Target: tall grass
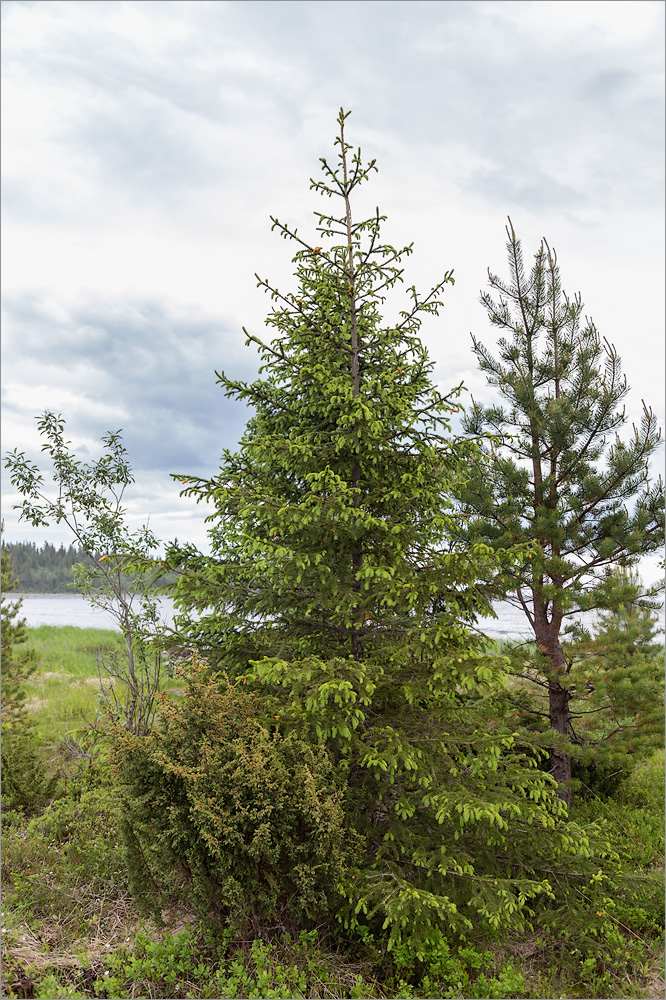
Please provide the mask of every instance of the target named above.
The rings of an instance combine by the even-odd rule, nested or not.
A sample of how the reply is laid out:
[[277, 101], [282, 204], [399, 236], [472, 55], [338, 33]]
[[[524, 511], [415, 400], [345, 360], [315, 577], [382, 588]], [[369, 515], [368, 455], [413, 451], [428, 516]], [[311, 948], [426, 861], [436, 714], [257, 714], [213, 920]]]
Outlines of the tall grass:
[[[26, 686], [28, 710], [32, 716], [39, 734], [46, 739], [58, 739], [67, 731], [93, 721], [100, 705], [99, 694], [98, 660], [114, 653], [123, 654], [124, 639], [121, 633], [112, 630], [46, 625], [28, 629], [28, 644], [35, 652], [37, 659], [37, 669]], [[162, 686], [165, 690], [173, 689], [175, 683], [164, 670]]]
[[29, 629], [28, 644], [35, 652], [37, 659], [37, 669], [26, 686], [28, 710], [35, 721], [38, 732], [45, 738], [57, 738], [70, 728], [93, 720], [96, 711], [99, 686], [97, 670], [97, 656], [122, 649], [123, 635], [110, 630], [81, 628], [70, 626], [41, 626]]

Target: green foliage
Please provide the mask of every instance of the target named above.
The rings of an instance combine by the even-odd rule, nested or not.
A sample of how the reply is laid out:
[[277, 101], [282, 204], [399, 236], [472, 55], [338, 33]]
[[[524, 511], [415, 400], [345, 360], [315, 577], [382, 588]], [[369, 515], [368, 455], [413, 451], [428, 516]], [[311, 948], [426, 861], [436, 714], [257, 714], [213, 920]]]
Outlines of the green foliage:
[[54, 742], [69, 739], [67, 735], [89, 726], [98, 725], [106, 713], [100, 698], [98, 671], [98, 658], [123, 647], [124, 640], [120, 633], [103, 629], [84, 629], [72, 626], [38, 626], [29, 629], [27, 645], [36, 658], [37, 667], [26, 684], [29, 714], [36, 731], [44, 740]]
[[[296, 965], [285, 965], [281, 963], [274, 946], [255, 940], [247, 953], [239, 952], [236, 957], [214, 969], [204, 951], [202, 956], [201, 943], [191, 928], [178, 935], [159, 942], [152, 941], [145, 936], [139, 936], [131, 954], [115, 956], [109, 964], [109, 971], [115, 974], [116, 981], [143, 982], [153, 990], [157, 987], [162, 995], [176, 997], [185, 996], [192, 980], [197, 982], [197, 996], [228, 1000], [241, 997], [272, 998], [276, 1000], [307, 997], [307, 973]], [[111, 992], [100, 992], [99, 996], [113, 996]]]
[[0, 750], [2, 770], [2, 809], [7, 810], [18, 810], [27, 814], [33, 813], [43, 807], [53, 793], [58, 783], [58, 773], [49, 774], [45, 758], [44, 747], [32, 728], [26, 725], [4, 731]]
[[46, 801], [55, 787], [57, 777], [48, 775], [45, 767], [42, 749], [26, 710], [26, 686], [36, 669], [36, 659], [33, 651], [27, 646], [28, 632], [25, 620], [19, 618], [21, 600], [12, 602], [5, 599], [4, 593], [14, 587], [13, 569], [8, 552], [2, 547], [1, 649], [2, 665], [0, 688], [2, 705], [1, 725], [2, 803], [4, 809], [34, 811]]
[[[510, 277], [508, 283], [489, 272], [490, 293], [481, 295], [490, 320], [501, 333], [498, 359], [473, 337], [474, 350], [490, 385], [495, 386], [505, 405], [483, 406], [475, 401], [463, 424], [470, 435], [485, 435], [484, 458], [474, 468], [460, 496], [472, 520], [464, 537], [488, 544], [497, 552], [528, 541], [533, 547], [530, 560], [502, 568], [495, 581], [498, 594], [508, 597], [527, 617], [538, 650], [524, 676], [544, 686], [548, 693], [547, 715], [552, 728], [567, 739], [574, 738], [570, 706], [572, 691], [571, 663], [561, 645], [565, 627], [581, 611], [618, 608], [624, 600], [623, 585], [608, 568], [631, 566], [640, 555], [660, 549], [664, 538], [664, 495], [662, 481], [650, 484], [648, 464], [660, 440], [654, 414], [645, 405], [641, 425], [626, 442], [616, 433], [626, 420], [621, 405], [628, 391], [616, 350], [601, 338], [591, 320], [584, 320], [580, 295], [570, 299], [562, 290], [556, 255], [543, 240], [529, 275], [525, 270], [520, 243], [509, 221], [507, 246]], [[561, 784], [562, 797], [570, 801], [571, 760], [561, 743], [553, 744], [551, 770]]]
[[[562, 638], [562, 647], [568, 668], [567, 685], [570, 726], [567, 751], [572, 760], [573, 787], [582, 798], [614, 795], [630, 772], [664, 740], [664, 645], [655, 639], [661, 629], [656, 603], [645, 596], [637, 576], [626, 570], [618, 570], [615, 575], [623, 588], [624, 602], [612, 611], [602, 614], [594, 633], [577, 626], [570, 628]], [[514, 679], [506, 691], [518, 714], [532, 728], [544, 732], [548, 726], [548, 684], [543, 680], [548, 671], [548, 659], [530, 644], [515, 644], [505, 650]]]
[[655, 752], [639, 765], [625, 783], [619, 798], [622, 803], [631, 804], [641, 807], [646, 807], [658, 814], [664, 812], [665, 805], [663, 792], [664, 779], [665, 754], [663, 749]]
[[[635, 444], [613, 450], [610, 469], [629, 475], [615, 494], [593, 443], [579, 447], [586, 420], [601, 428], [622, 394], [617, 357], [609, 350], [605, 384], [594, 375], [603, 349], [579, 324], [579, 304], [562, 299], [554, 256], [542, 254], [526, 285], [515, 235], [511, 245], [521, 289], [504, 289], [522, 311], [529, 357], [503, 303], [495, 308], [496, 321], [517, 333], [501, 368], [530, 459], [546, 462], [539, 433], [559, 435], [551, 451], [574, 484], [554, 503], [541, 479], [531, 495], [529, 468], [499, 459], [505, 427], [484, 468], [477, 443], [452, 436], [449, 421], [460, 390], [439, 394], [418, 331], [420, 313], [436, 313], [451, 273], [424, 299], [412, 288], [409, 306], [392, 322], [381, 319], [382, 296], [402, 280], [403, 251], [382, 244], [380, 214], [359, 223], [353, 219], [351, 194], [372, 172], [346, 144], [341, 111], [337, 167], [323, 161], [324, 179], [311, 186], [340, 205], [339, 216], [318, 213], [318, 240], [309, 242], [275, 219], [280, 235], [296, 241], [297, 292], [283, 293], [261, 281], [276, 305], [267, 319], [277, 338], [259, 346], [264, 368], [251, 385], [220, 376], [224, 390], [255, 408], [237, 454], [226, 453], [216, 478], [190, 480], [186, 493], [212, 502], [212, 557], [173, 544], [164, 568], [150, 558], [152, 535], [127, 533], [119, 500], [132, 477], [118, 435], [107, 435], [103, 459], [83, 466], [65, 444], [61, 418], [45, 413], [40, 425], [61, 492], [56, 502], [43, 495], [40, 472], [17, 453], [7, 459], [29, 520], [68, 519], [92, 556], [85, 588], [115, 605], [137, 677], [154, 628], [150, 599], [157, 572], [177, 572], [183, 646], [198, 647], [180, 699], [161, 702], [155, 725], [128, 701], [114, 729], [113, 764], [121, 792], [109, 787], [104, 754], [37, 818], [10, 813], [3, 861], [11, 994], [57, 997], [378, 997], [627, 996], [626, 980], [643, 974], [663, 927], [663, 805], [658, 799], [664, 757], [653, 755], [634, 769], [611, 798], [577, 802], [570, 815], [544, 765], [545, 748], [567, 760], [577, 697], [602, 698], [636, 759], [651, 749], [653, 734], [628, 735], [653, 686], [650, 622], [628, 608], [626, 582], [604, 571], [618, 556], [629, 561], [658, 535], [659, 490], [647, 490], [635, 509], [624, 511], [656, 435], [650, 414]], [[492, 594], [530, 588], [542, 649], [494, 651], [473, 627]], [[559, 635], [563, 619], [586, 602], [617, 610], [600, 641], [570, 632], [569, 661]], [[159, 933], [151, 925], [132, 942], [124, 924], [137, 921], [135, 905], [161, 922], [200, 918], [181, 934]], [[469, 530], [455, 498], [479, 494], [476, 468], [494, 488]], [[28, 966], [19, 936], [29, 921], [55, 953]], [[546, 687], [550, 699], [545, 715], [504, 668], [509, 664]], [[588, 462], [587, 490], [601, 521], [588, 520], [585, 496], [574, 480]], [[576, 553], [590, 551], [597, 562], [591, 583], [576, 570]], [[561, 696], [560, 744], [546, 730], [554, 723], [551, 693]], [[517, 378], [524, 360], [553, 392]], [[580, 538], [557, 522], [562, 509], [578, 517]], [[532, 350], [541, 323], [547, 327], [544, 357]], [[523, 710], [544, 723], [520, 727]], [[575, 382], [581, 397], [580, 414], [570, 405]], [[574, 666], [573, 645], [590, 642]], [[130, 596], [149, 600], [135, 615]]]
[[[121, 718], [127, 729], [139, 733], [148, 731], [153, 723], [161, 672], [161, 655], [154, 643], [160, 631], [156, 594], [162, 578], [161, 563], [149, 557], [158, 546], [158, 541], [147, 526], [131, 533], [126, 526], [122, 499], [133, 478], [119, 431], [103, 436], [104, 451], [99, 459], [87, 464], [76, 458], [64, 436], [65, 422], [60, 415], [46, 411], [39, 420], [38, 428], [45, 441], [42, 447], [54, 469], [53, 477], [58, 486], [56, 497], [49, 497], [44, 491], [44, 478], [38, 467], [15, 450], [6, 456], [6, 467], [11, 469], [11, 482], [24, 499], [18, 506], [21, 518], [36, 526], [64, 523], [70, 528], [87, 560], [87, 564], [77, 563], [72, 569], [77, 588], [90, 597], [92, 604], [111, 613], [124, 637], [125, 647], [123, 659], [113, 655], [100, 663], [99, 675], [101, 692], [117, 718]], [[119, 698], [115, 685], [116, 680], [121, 694]]]
[[48, 924], [51, 946], [56, 949], [64, 944], [68, 947], [81, 937], [90, 940], [111, 920], [116, 906], [130, 895], [120, 832], [117, 795], [107, 783], [70, 782], [66, 794], [57, 798], [40, 815], [3, 825], [2, 873], [5, 944], [20, 944], [24, 923], [35, 928]]
[[460, 389], [443, 396], [432, 383], [432, 365], [418, 336], [420, 313], [438, 313], [443, 287], [452, 282], [451, 272], [424, 298], [410, 288], [411, 301], [394, 323], [383, 323], [379, 312], [385, 293], [402, 281], [401, 263], [412, 247], [399, 251], [381, 242], [381, 217], [352, 221], [350, 193], [367, 178], [375, 163], [365, 168], [344, 139], [344, 115], [340, 115], [339, 168], [322, 163], [327, 183], [311, 182], [323, 195], [342, 200], [342, 218], [319, 214], [318, 235], [328, 248], [311, 245], [274, 218], [274, 228], [296, 243], [296, 292], [282, 293], [264, 281], [258, 282], [278, 304], [266, 321], [278, 334], [270, 345], [248, 335], [248, 341], [259, 345], [265, 376], [250, 385], [219, 375], [225, 391], [255, 408], [236, 455], [226, 451], [220, 473], [209, 481], [190, 476], [185, 493], [213, 503], [211, 537], [214, 559], [174, 546], [168, 560], [184, 574], [176, 594], [187, 615], [194, 608], [204, 616], [198, 624], [182, 618], [181, 625], [211, 658], [235, 674], [263, 655], [293, 660], [309, 656], [373, 661], [397, 645], [474, 643], [464, 624], [488, 606], [476, 583], [494, 563], [489, 549], [481, 545], [464, 551], [451, 545], [452, 487], [476, 452], [472, 444], [450, 436], [450, 419]]
[[[386, 996], [376, 983], [367, 980], [358, 971], [359, 966], [345, 967], [337, 956], [320, 950], [310, 934], [303, 931], [298, 939], [278, 938], [270, 942], [235, 943], [226, 956], [219, 956], [206, 937], [190, 925], [182, 931], [157, 938], [146, 931], [139, 931], [130, 945], [121, 946], [114, 953], [82, 961], [80, 966], [52, 971], [30, 970], [32, 976], [23, 975], [23, 984], [30, 983], [33, 996], [42, 998], [101, 997], [129, 1000], [138, 996], [211, 1000], [246, 998], [285, 998], [366, 998]], [[391, 994], [391, 996], [413, 996], [411, 991]]]
[[264, 926], [297, 926], [315, 921], [340, 898], [339, 884], [346, 876], [356, 843], [354, 833], [345, 829], [342, 802], [345, 788], [323, 748], [292, 735], [283, 736], [261, 716], [259, 700], [220, 680], [220, 691], [214, 678], [206, 679], [207, 666], [194, 664], [188, 674], [185, 695], [176, 703], [163, 705], [159, 725], [147, 739], [117, 732], [115, 759], [123, 796], [123, 828], [136, 900], [151, 901], [153, 912], [159, 917], [161, 872], [178, 870], [184, 875], [183, 893], [191, 899], [199, 913], [218, 927], [226, 922], [259, 932]]
[[[105, 781], [89, 783], [78, 781], [40, 817], [5, 828], [2, 864], [5, 995], [49, 998], [218, 997], [475, 998], [578, 996], [606, 998], [651, 995], [641, 986], [654, 960], [654, 941], [659, 942], [663, 924], [663, 880], [657, 870], [649, 881], [645, 870], [635, 873], [634, 884], [591, 871], [575, 885], [557, 877], [556, 900], [535, 907], [534, 929], [499, 936], [495, 942], [477, 930], [465, 946], [446, 941], [424, 948], [420, 960], [409, 945], [396, 946], [387, 957], [383, 933], [358, 935], [355, 944], [339, 932], [336, 945], [347, 953], [331, 954], [315, 931], [288, 938], [277, 923], [264, 926], [265, 941], [248, 942], [247, 932], [238, 938], [227, 929], [214, 937], [191, 924], [185, 932], [158, 934], [150, 926], [136, 935], [121, 922], [136, 919], [129, 908], [117, 794]], [[607, 827], [628, 855], [624, 863], [629, 871], [641, 855], [650, 866], [663, 865], [663, 753], [654, 754], [624, 785], [620, 803], [603, 803], [604, 813], [613, 808]], [[26, 959], [28, 940], [37, 948], [34, 966]], [[595, 815], [586, 802], [579, 809], [582, 820]], [[653, 833], [660, 842], [648, 857], [648, 838]], [[101, 934], [102, 946], [88, 952], [91, 940]], [[120, 925], [120, 932], [109, 947], [107, 935]], [[635, 833], [642, 828], [645, 845], [637, 845]], [[652, 813], [654, 826], [641, 824]]]
[[654, 640], [662, 630], [657, 603], [644, 599], [638, 576], [624, 570], [617, 573], [624, 585], [626, 599], [614, 609], [602, 615], [594, 636], [579, 629], [565, 645], [566, 654], [571, 663], [572, 720], [576, 720], [573, 737], [588, 752], [580, 754], [581, 766], [587, 765], [587, 786], [597, 787], [605, 794], [610, 793], [613, 780], [617, 783], [653, 750], [664, 745], [664, 645]]
[[10, 601], [5, 598], [5, 593], [12, 590], [16, 584], [13, 572], [13, 566], [7, 549], [3, 545], [1, 554], [2, 564], [1, 639], [2, 673], [1, 677], [2, 725], [3, 735], [11, 729], [26, 726], [25, 703], [25, 686], [36, 667], [34, 654], [25, 646], [28, 636], [27, 627], [24, 619], [19, 618], [22, 601]]
[[[618, 848], [631, 862], [634, 870], [654, 871], [663, 867], [664, 845], [664, 750], [660, 749], [639, 763], [623, 781], [612, 800], [596, 798], [584, 803], [579, 809], [580, 817], [601, 813], [614, 833], [614, 837]], [[658, 910], [663, 908], [658, 902]]]
[[88, 556], [72, 543], [66, 548], [61, 544], [59, 548], [47, 541], [41, 547], [32, 542], [24, 542], [3, 543], [3, 547], [7, 552], [14, 566], [21, 591], [25, 593], [64, 593], [74, 588], [73, 568], [77, 563], [86, 562]]
[[[584, 871], [596, 849], [584, 833], [567, 827], [550, 778], [538, 770], [539, 745], [503, 719], [491, 689], [501, 676], [502, 664], [472, 627], [476, 617], [489, 611], [489, 589], [481, 582], [522, 562], [529, 546], [502, 553], [505, 569], [489, 543], [456, 543], [463, 529], [454, 501], [479, 454], [474, 442], [451, 434], [450, 420], [460, 389], [443, 396], [432, 382], [432, 365], [418, 336], [421, 313], [437, 314], [450, 273], [424, 298], [410, 288], [408, 305], [393, 322], [381, 318], [384, 295], [402, 282], [402, 260], [410, 253], [382, 243], [380, 213], [360, 222], [353, 219], [352, 196], [373, 170], [345, 141], [345, 114], [340, 112], [337, 165], [322, 159], [323, 179], [310, 185], [341, 208], [338, 214], [317, 213], [317, 247], [274, 218], [274, 229], [296, 244], [296, 291], [284, 293], [260, 279], [276, 304], [266, 321], [278, 334], [269, 345], [247, 335], [262, 353], [261, 377], [250, 385], [219, 375], [224, 391], [254, 407], [237, 454], [225, 453], [220, 473], [210, 481], [190, 477], [185, 493], [211, 502], [211, 558], [173, 545], [167, 566], [183, 575], [176, 591], [186, 641], [256, 693], [262, 718], [276, 718], [284, 738], [307, 740], [312, 732], [325, 743], [329, 757], [348, 781], [347, 816], [366, 846], [357, 874], [342, 887], [348, 905], [338, 910], [342, 926], [353, 935], [375, 930], [393, 948], [408, 942], [418, 955], [454, 934], [524, 923], [536, 898], [553, 894], [548, 872], [566, 880], [567, 864]], [[142, 847], [156, 839], [152, 820], [137, 833]], [[149, 788], [134, 796], [137, 824]]]
[[2, 643], [1, 647], [2, 663], [2, 724], [4, 732], [25, 724], [25, 701], [26, 695], [25, 686], [34, 672], [36, 667], [34, 654], [26, 644], [28, 637], [27, 627], [24, 619], [20, 619], [21, 601], [10, 602], [3, 600], [1, 614]]
[[[3, 540], [0, 554], [1, 590], [2, 594], [14, 590], [18, 581], [14, 575], [14, 568], [11, 556]], [[4, 532], [4, 521], [2, 521], [2, 529]]]

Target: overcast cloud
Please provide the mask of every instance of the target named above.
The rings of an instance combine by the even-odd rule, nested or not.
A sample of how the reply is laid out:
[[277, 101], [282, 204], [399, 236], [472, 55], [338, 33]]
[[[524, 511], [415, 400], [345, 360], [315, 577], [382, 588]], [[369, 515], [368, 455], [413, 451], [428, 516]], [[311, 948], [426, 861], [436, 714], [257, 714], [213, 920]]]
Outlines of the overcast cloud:
[[[425, 290], [452, 267], [456, 277], [439, 320], [429, 319], [422, 329], [443, 388], [463, 381], [476, 396], [488, 395], [469, 346], [470, 330], [490, 345], [494, 341], [478, 298], [488, 268], [505, 274], [504, 225], [510, 214], [529, 259], [544, 235], [558, 252], [565, 289], [580, 292], [601, 333], [618, 346], [630, 384], [629, 418], [638, 418], [643, 397], [663, 416], [663, 32], [662, 0], [556, 0], [552, 2], [421, 2], [145, 0], [3, 0], [3, 452], [17, 447], [37, 459], [39, 443], [34, 417], [48, 407], [62, 413], [77, 451], [92, 456], [103, 432], [122, 428], [137, 480], [128, 504], [137, 524], [148, 517], [159, 534], [204, 543], [203, 510], [179, 498], [169, 472], [214, 475], [222, 449], [236, 445], [248, 413], [216, 388], [214, 369], [248, 379], [256, 369], [256, 352], [244, 346], [243, 326], [261, 335], [269, 301], [256, 287], [255, 271], [289, 289], [293, 250], [270, 231], [269, 213], [311, 232], [318, 198], [307, 190], [321, 155], [331, 156], [338, 107], [350, 108], [349, 139], [378, 161], [379, 174], [366, 189], [364, 207], [389, 215], [384, 234], [391, 243], [415, 243], [406, 279]], [[8, 540], [45, 537], [16, 521], [10, 482], [4, 478], [3, 509]], [[53, 529], [49, 540], [69, 542], [68, 535]]]

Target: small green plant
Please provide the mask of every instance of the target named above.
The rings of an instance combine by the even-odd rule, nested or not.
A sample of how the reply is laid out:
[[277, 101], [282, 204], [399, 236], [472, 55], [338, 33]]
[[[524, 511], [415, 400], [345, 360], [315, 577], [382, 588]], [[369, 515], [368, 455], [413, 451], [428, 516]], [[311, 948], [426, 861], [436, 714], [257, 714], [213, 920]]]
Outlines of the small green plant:
[[280, 733], [278, 726], [264, 717], [257, 698], [210, 674], [206, 663], [194, 663], [185, 678], [187, 689], [178, 703], [163, 704], [158, 727], [146, 738], [116, 730], [114, 750], [115, 767], [122, 791], [124, 835], [136, 904], [152, 903], [152, 912], [159, 918], [164, 871], [181, 872], [181, 892], [192, 901], [201, 916], [219, 928], [229, 922], [258, 934], [316, 922], [341, 895], [339, 886], [348, 877], [355, 844], [354, 832], [345, 828], [343, 807], [344, 785], [322, 746]]
[[20, 618], [22, 600], [11, 601], [5, 596], [17, 585], [8, 550], [3, 545], [1, 553], [1, 646], [2, 668], [1, 680], [2, 724], [3, 733], [15, 728], [24, 726], [26, 722], [25, 702], [26, 696], [26, 684], [36, 669], [35, 655], [27, 645], [28, 633], [25, 620]]
[[74, 930], [74, 937], [89, 929], [94, 930], [118, 899], [127, 899], [129, 894], [128, 876], [123, 853], [117, 796], [108, 784], [91, 785], [82, 782], [68, 788], [67, 794], [55, 800], [47, 810], [27, 821], [9, 826], [3, 832], [2, 870], [3, 906], [11, 910], [15, 920], [48, 921], [60, 928], [54, 938], [64, 939]]

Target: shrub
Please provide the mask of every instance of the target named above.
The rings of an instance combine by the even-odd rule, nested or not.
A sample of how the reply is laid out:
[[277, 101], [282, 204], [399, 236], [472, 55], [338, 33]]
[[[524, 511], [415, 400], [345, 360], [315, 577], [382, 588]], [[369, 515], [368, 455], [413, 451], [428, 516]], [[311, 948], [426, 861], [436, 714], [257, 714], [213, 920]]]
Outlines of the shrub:
[[28, 815], [39, 811], [53, 794], [58, 782], [58, 774], [48, 775], [43, 756], [42, 745], [31, 726], [25, 724], [13, 729], [6, 729], [2, 735], [1, 759], [2, 769], [2, 809], [21, 812]]
[[141, 737], [116, 729], [114, 757], [123, 793], [123, 830], [133, 891], [138, 903], [157, 917], [170, 879], [159, 872], [173, 873], [201, 916], [219, 926], [228, 920], [262, 934], [267, 929], [316, 922], [337, 897], [353, 856], [355, 841], [343, 824], [343, 787], [322, 747], [292, 735], [282, 736], [277, 725], [270, 728], [258, 721], [258, 701], [217, 676], [207, 677], [207, 666], [194, 663], [184, 697], [178, 704], [163, 704], [159, 726], [149, 736]]
[[38, 923], [47, 921], [60, 928], [57, 934], [68, 934], [75, 928], [74, 938], [89, 922], [95, 928], [114, 901], [128, 895], [128, 884], [120, 838], [117, 797], [112, 788], [102, 786], [79, 789], [56, 800], [39, 816], [4, 828], [2, 860], [3, 908], [14, 913], [18, 919], [27, 918]]

